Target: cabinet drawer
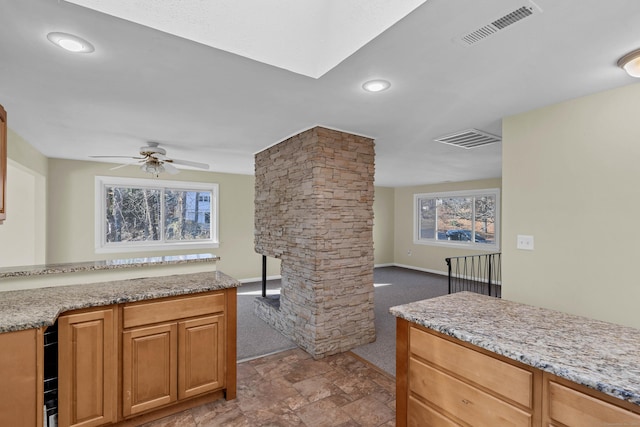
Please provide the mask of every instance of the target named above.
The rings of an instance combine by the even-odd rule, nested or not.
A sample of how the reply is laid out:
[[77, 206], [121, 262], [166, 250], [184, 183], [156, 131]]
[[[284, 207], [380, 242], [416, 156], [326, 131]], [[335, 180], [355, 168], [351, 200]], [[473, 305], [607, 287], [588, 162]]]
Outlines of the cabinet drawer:
[[491, 395], [413, 358], [409, 362], [409, 390], [437, 407], [450, 414], [454, 414], [463, 421], [473, 426], [501, 426], [528, 427], [532, 425], [532, 415]]
[[454, 372], [466, 380], [491, 390], [506, 398], [531, 409], [533, 405], [533, 376], [532, 372], [520, 368], [431, 334], [414, 327], [410, 327], [410, 352], [415, 355], [429, 362], [450, 372]]
[[225, 302], [225, 293], [222, 291], [214, 293], [193, 295], [184, 297], [155, 300], [151, 302], [143, 302], [128, 304], [123, 308], [123, 326], [125, 329], [138, 326], [169, 321], [210, 314], [220, 313], [224, 312]]
[[426, 425], [432, 427], [462, 427], [459, 425], [413, 397], [410, 397], [408, 403], [408, 427], [421, 427]]
[[559, 422], [569, 427], [590, 427], [610, 425], [630, 426], [635, 425], [640, 425], [640, 416], [624, 409], [615, 406], [591, 396], [558, 383], [550, 380], [548, 383], [548, 415], [551, 421]]

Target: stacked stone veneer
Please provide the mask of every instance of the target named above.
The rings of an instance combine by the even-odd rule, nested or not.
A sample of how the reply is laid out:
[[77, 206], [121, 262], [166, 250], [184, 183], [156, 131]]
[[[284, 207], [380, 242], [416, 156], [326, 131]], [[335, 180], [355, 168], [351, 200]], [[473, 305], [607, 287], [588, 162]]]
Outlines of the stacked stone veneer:
[[261, 299], [256, 299], [256, 314], [279, 330], [316, 358], [342, 352], [375, 340], [374, 316], [373, 253], [374, 144], [372, 139], [320, 127], [316, 127], [288, 139], [257, 154], [255, 160], [256, 175], [255, 200], [255, 248], [257, 253], [281, 259], [282, 283], [279, 308]]

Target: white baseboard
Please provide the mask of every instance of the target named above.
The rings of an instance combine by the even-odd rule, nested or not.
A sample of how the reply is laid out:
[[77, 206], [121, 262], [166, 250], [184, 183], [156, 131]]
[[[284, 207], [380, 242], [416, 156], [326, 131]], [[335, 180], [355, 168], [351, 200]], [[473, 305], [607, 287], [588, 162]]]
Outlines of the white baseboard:
[[393, 266], [398, 267], [415, 270], [429, 273], [441, 275], [448, 276], [448, 271], [442, 271], [423, 268], [407, 265], [402, 264], [394, 263]]
[[395, 266], [395, 264], [393, 263], [384, 263], [382, 264], [376, 264], [375, 263], [374, 268], [378, 268], [389, 267]]
[[[239, 279], [237, 280], [241, 283], [262, 282], [262, 277], [257, 277], [255, 278], [251, 278]], [[267, 280], [274, 280], [281, 279], [281, 275], [275, 275], [271, 276], [267, 276]]]

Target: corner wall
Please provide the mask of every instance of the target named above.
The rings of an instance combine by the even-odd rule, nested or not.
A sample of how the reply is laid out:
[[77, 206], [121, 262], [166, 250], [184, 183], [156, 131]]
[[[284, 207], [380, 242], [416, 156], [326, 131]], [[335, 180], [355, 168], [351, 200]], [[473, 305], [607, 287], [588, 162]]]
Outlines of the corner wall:
[[[640, 288], [638, 280], [640, 229], [638, 225], [640, 170], [640, 128], [637, 123], [640, 110], [640, 83], [561, 103], [504, 119], [503, 124], [503, 256], [502, 260], [503, 298], [630, 326], [640, 328]], [[516, 250], [516, 238], [518, 234], [534, 235], [534, 251]]]
[[47, 159], [17, 134], [9, 128], [7, 134], [8, 149], [7, 176], [7, 218], [0, 227], [0, 267], [10, 267], [45, 263], [47, 203], [46, 187], [47, 173]]

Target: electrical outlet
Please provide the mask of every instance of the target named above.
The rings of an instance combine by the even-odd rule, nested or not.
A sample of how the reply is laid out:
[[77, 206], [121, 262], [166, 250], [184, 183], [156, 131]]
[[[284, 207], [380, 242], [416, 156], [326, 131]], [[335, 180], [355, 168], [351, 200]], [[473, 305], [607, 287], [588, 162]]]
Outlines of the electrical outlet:
[[530, 235], [517, 235], [517, 249], [528, 250], [534, 250], [534, 237]]
[[408, 256], [412, 256], [412, 251], [410, 250], [408, 250], [407, 253]]

